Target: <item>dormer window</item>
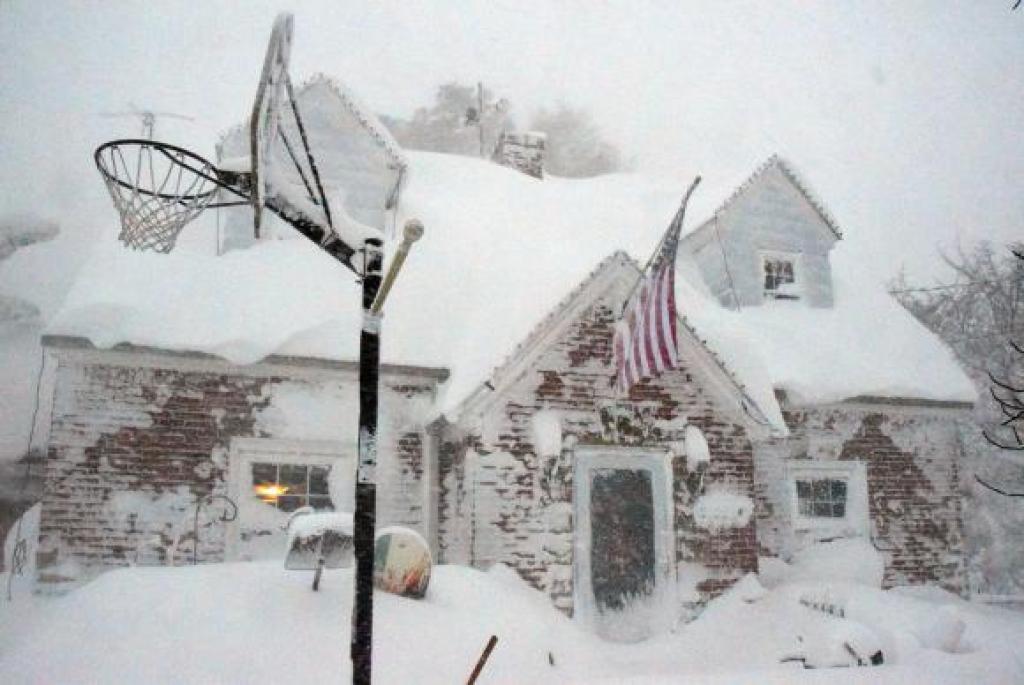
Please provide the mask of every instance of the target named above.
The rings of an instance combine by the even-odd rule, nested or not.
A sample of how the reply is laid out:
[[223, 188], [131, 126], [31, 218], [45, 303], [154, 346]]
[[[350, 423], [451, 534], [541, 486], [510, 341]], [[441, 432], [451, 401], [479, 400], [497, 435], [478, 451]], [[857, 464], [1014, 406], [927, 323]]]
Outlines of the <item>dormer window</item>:
[[797, 278], [797, 255], [780, 253], [762, 253], [763, 291], [765, 299], [786, 300], [794, 300], [799, 299], [799, 282]]

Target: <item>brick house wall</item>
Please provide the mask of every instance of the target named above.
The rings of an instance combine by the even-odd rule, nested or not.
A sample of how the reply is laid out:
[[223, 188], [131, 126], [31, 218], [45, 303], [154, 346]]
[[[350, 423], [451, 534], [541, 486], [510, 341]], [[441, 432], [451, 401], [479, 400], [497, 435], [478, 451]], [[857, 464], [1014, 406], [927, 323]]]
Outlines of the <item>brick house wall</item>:
[[[572, 312], [560, 323], [547, 322], [523, 347], [537, 349], [527, 365], [505, 369], [509, 380], [492, 383], [495, 390], [443, 430], [439, 452], [439, 558], [442, 563], [465, 563], [484, 568], [499, 562], [509, 565], [533, 586], [549, 594], [557, 608], [573, 613], [574, 516], [572, 498], [576, 453], [587, 447], [606, 445], [649, 448], [668, 453], [681, 442], [687, 423], [700, 427], [709, 443], [712, 459], [703, 480], [704, 490], [724, 487], [741, 495], [754, 496], [754, 475], [751, 440], [742, 419], [729, 412], [703, 382], [708, 364], [688, 355], [700, 345], [680, 345], [685, 366], [634, 388], [627, 399], [619, 399], [610, 384], [613, 375], [612, 338], [618, 311], [634, 281], [636, 272], [607, 265], [577, 292], [567, 306]], [[698, 528], [693, 517], [697, 481], [681, 455], [671, 459], [674, 562], [682, 567], [703, 566], [704, 574], [696, 580], [702, 597], [712, 596], [758, 566], [754, 521], [740, 528], [713, 532]], [[542, 412], [554, 412], [561, 422], [561, 449], [553, 454], [540, 454], [534, 419]]]
[[755, 447], [758, 541], [762, 554], [787, 558], [812, 541], [794, 530], [791, 487], [787, 479], [787, 468], [806, 463], [859, 462], [865, 465], [867, 485], [868, 535], [885, 560], [884, 586], [931, 583], [961, 594], [966, 588], [959, 464], [961, 453], [956, 430], [957, 422], [964, 419], [970, 407], [962, 403], [916, 402], [867, 398], [825, 406], [784, 408], [784, 417], [791, 432], [789, 439], [765, 441]]
[[[57, 363], [38, 553], [38, 586], [42, 592], [63, 591], [112, 567], [140, 564], [190, 564], [195, 545], [191, 523], [197, 500], [205, 495], [228, 495], [232, 439], [267, 438], [290, 440], [328, 439], [355, 446], [357, 418], [357, 364], [290, 358], [273, 358], [243, 368], [206, 355], [161, 352], [136, 348], [98, 350], [78, 339], [50, 337], [43, 342]], [[442, 370], [384, 366], [381, 373], [380, 464], [381, 496], [378, 506], [381, 525], [408, 525], [429, 536], [430, 521], [426, 487], [429, 443], [424, 436], [425, 409], [433, 405], [437, 385], [448, 375]], [[204, 525], [196, 552], [200, 561], [222, 561], [225, 557], [227, 527]]]

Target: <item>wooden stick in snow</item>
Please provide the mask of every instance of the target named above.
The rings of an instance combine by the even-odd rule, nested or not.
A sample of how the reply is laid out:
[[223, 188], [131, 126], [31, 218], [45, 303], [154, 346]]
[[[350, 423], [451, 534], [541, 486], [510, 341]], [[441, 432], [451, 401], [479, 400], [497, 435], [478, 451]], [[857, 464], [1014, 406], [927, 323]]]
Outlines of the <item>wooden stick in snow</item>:
[[497, 637], [493, 634], [488, 641], [482, 653], [467, 682], [467, 685], [474, 685], [495, 646], [497, 642]]

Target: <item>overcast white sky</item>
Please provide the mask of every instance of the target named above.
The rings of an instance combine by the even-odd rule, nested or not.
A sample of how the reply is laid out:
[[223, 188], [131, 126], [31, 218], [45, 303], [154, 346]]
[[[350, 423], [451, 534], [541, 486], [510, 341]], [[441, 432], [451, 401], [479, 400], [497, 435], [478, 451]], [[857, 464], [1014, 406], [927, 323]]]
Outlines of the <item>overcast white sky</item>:
[[296, 12], [296, 35], [292, 72], [297, 81], [319, 70], [341, 78], [378, 112], [404, 115], [430, 100], [435, 85], [443, 80], [482, 81], [512, 102], [522, 120], [534, 108], [560, 99], [590, 108], [601, 126], [645, 172], [702, 173], [709, 179], [739, 180], [773, 151], [788, 157], [819, 192], [853, 242], [875, 254], [879, 274], [892, 275], [903, 262], [919, 280], [937, 276], [935, 245], [983, 238], [1004, 242], [1024, 235], [1024, 9], [1011, 13], [1012, 0], [877, 3], [869, 2], [478, 2], [45, 2], [0, 0], [0, 211], [34, 211], [59, 219], [68, 242], [86, 241], [98, 225], [117, 221], [90, 159], [94, 146], [110, 138], [138, 134], [137, 120], [100, 118], [99, 112], [124, 110], [129, 103], [193, 116], [196, 122], [160, 121], [156, 136], [212, 157], [215, 135], [248, 113], [273, 16], [283, 8]]

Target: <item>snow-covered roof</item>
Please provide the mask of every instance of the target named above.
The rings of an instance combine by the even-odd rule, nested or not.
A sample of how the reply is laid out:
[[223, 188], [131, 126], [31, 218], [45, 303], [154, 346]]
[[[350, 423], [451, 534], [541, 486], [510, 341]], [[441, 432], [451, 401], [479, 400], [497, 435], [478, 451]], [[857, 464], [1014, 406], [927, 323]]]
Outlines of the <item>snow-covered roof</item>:
[[[734, 188], [708, 216], [698, 208], [697, 218], [703, 219], [693, 233], [701, 230], [710, 225], [713, 217], [726, 210], [742, 195], [762, 178], [769, 170], [778, 169], [800, 192], [821, 218], [823, 222], [837, 239], [842, 239], [843, 235], [838, 223], [818, 194], [814, 192], [810, 185], [796, 169], [794, 165], [777, 154], [773, 154], [742, 182]], [[704, 194], [704, 198], [717, 200], [720, 195], [712, 194]]]
[[[455, 406], [512, 354], [534, 328], [611, 253], [620, 248], [644, 261], [673, 215], [688, 180], [616, 174], [587, 179], [533, 178], [483, 160], [430, 153], [408, 153], [411, 173], [397, 222], [416, 216], [426, 225], [426, 235], [413, 249], [386, 306], [382, 337], [382, 360], [389, 363], [447, 367], [452, 371], [442, 409]], [[356, 360], [360, 325], [359, 288], [349, 273], [304, 239], [264, 241], [220, 256], [183, 250], [165, 256], [125, 251], [113, 239], [100, 243], [47, 332], [85, 337], [101, 348], [123, 342], [170, 349], [209, 352], [243, 364], [273, 354]], [[822, 310], [785, 302], [732, 313], [707, 296], [687, 260], [680, 259], [679, 308], [686, 321], [761, 406], [774, 401], [772, 389], [780, 388], [812, 403], [862, 396], [892, 396], [973, 402], [975, 392], [948, 349], [844, 258], [842, 242], [834, 250], [835, 308]], [[767, 414], [776, 414], [778, 407], [760, 407]]]
[[[340, 81], [325, 74], [319, 72], [294, 89], [301, 113], [325, 98], [331, 98], [329, 105], [336, 113], [340, 108], [352, 116], [385, 154], [390, 165], [397, 169], [405, 169], [409, 164], [401, 146], [370, 108], [363, 103], [355, 93]], [[248, 121], [234, 126], [222, 134], [219, 145], [221, 159], [219, 165], [225, 168], [225, 159], [230, 162], [248, 154], [249, 138]], [[314, 135], [325, 129], [309, 122], [307, 128], [310, 134]], [[317, 154], [319, 166], [330, 165], [331, 157]], [[285, 122], [291, 124], [291, 118], [285, 117]], [[324, 111], [332, 111], [326, 106]], [[319, 154], [321, 149], [315, 147]]]
[[763, 403], [765, 383], [784, 391], [793, 403], [825, 403], [860, 397], [908, 398], [952, 402], [975, 402], [976, 390], [953, 356], [952, 351], [897, 303], [880, 285], [864, 281], [863, 270], [840, 245], [832, 251], [833, 307], [810, 307], [798, 301], [780, 300], [738, 310], [726, 309], [690, 280], [677, 278], [677, 305], [686, 322], [743, 382], [751, 387], [753, 396]]

